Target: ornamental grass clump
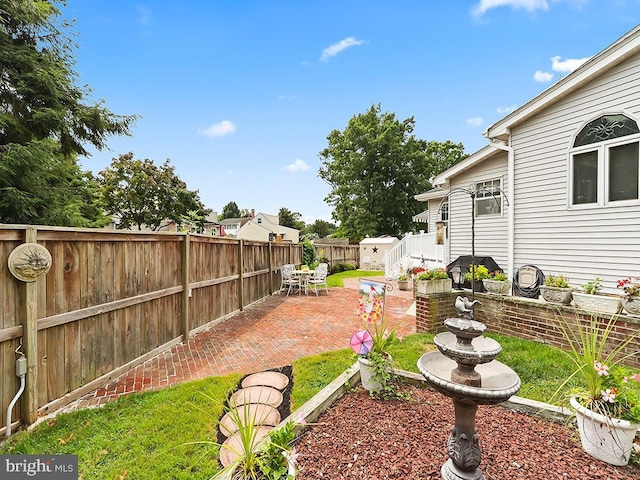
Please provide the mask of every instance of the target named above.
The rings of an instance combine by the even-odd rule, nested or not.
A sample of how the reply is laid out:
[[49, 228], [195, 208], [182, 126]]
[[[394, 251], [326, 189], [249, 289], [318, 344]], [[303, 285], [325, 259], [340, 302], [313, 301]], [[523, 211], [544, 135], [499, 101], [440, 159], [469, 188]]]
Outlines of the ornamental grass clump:
[[568, 384], [579, 384], [565, 392], [569, 397], [573, 397], [583, 406], [606, 417], [627, 420], [633, 423], [640, 423], [640, 374], [622, 364], [624, 360], [640, 353], [636, 351], [629, 353], [625, 353], [636, 335], [628, 336], [622, 340], [616, 342], [613, 338], [616, 317], [611, 317], [608, 321], [594, 316], [586, 323], [577, 316], [574, 324], [562, 316], [558, 316], [557, 321], [558, 328], [569, 345], [569, 350], [565, 352], [573, 362], [575, 369], [569, 377], [561, 384], [552, 397], [552, 401], [565, 391]]

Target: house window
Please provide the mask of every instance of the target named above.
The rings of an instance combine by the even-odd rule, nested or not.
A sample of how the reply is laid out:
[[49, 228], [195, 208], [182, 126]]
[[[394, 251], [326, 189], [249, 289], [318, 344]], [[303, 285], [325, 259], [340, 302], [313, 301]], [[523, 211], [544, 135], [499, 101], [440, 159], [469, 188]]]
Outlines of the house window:
[[476, 216], [491, 215], [497, 215], [501, 214], [502, 201], [501, 184], [500, 178], [488, 181], [475, 183], [475, 212]]
[[257, 223], [260, 224], [262, 223], [262, 218], [260, 217], [257, 218]]
[[640, 132], [636, 121], [624, 115], [604, 115], [586, 124], [576, 136], [570, 156], [570, 197], [572, 205], [603, 205], [612, 202], [639, 199], [640, 171]]
[[449, 220], [449, 205], [448, 201], [443, 201], [440, 207], [440, 220], [446, 222]]

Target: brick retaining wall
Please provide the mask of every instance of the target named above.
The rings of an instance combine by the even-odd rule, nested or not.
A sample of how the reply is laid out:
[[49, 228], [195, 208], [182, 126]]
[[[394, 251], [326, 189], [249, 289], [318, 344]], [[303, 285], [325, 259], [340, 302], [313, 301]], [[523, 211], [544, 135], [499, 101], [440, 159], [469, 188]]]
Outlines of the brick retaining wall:
[[[528, 299], [521, 297], [504, 296], [484, 293], [476, 293], [476, 299], [481, 302], [475, 309], [476, 319], [487, 325], [488, 331], [534, 341], [562, 348], [568, 347], [560, 331], [554, 327], [557, 315], [563, 315], [568, 322], [575, 322], [577, 318], [582, 322], [590, 322], [592, 315], [571, 306], [567, 307], [549, 304], [543, 300]], [[471, 292], [454, 292], [428, 295], [416, 293], [416, 332], [437, 332], [445, 330], [443, 323], [445, 318], [458, 316], [454, 304], [457, 295], [471, 296]], [[616, 324], [610, 336], [609, 344], [615, 346], [631, 335], [637, 335], [627, 347], [623, 354], [630, 356], [623, 363], [640, 369], [640, 319], [621, 314], [616, 316]], [[606, 322], [612, 317], [608, 315], [600, 315], [601, 321]]]

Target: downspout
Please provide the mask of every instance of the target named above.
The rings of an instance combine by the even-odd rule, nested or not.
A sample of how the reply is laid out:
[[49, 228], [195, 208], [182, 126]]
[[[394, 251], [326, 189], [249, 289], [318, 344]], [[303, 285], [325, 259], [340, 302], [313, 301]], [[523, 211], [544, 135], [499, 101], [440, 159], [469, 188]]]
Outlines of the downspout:
[[16, 354], [19, 355], [16, 361], [16, 374], [20, 379], [20, 388], [8, 406], [6, 415], [7, 423], [5, 434], [6, 438], [10, 437], [11, 433], [11, 426], [12, 410], [25, 389], [27, 366], [26, 356], [20, 350], [21, 344], [16, 350]]
[[491, 145], [508, 153], [508, 188], [507, 192], [509, 205], [508, 214], [508, 262], [507, 269], [509, 278], [513, 278], [514, 272], [514, 260], [515, 238], [515, 194], [514, 189], [515, 181], [514, 177], [515, 167], [514, 151], [511, 145], [511, 131], [507, 128], [508, 140], [505, 144], [490, 138]]

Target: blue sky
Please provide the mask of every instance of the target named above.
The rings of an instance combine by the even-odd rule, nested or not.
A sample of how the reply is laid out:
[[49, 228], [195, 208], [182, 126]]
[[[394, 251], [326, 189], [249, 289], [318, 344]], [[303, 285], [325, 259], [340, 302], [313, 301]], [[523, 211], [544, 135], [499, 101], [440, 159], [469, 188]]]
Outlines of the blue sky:
[[323, 201], [330, 189], [318, 176], [320, 150], [327, 146], [326, 136], [334, 129], [343, 130], [351, 117], [380, 102], [383, 111], [394, 112], [399, 119], [415, 117], [415, 136], [427, 140], [462, 142], [468, 154], [485, 146], [484, 129], [536, 95], [640, 23], [640, 0], [481, 0], [477, 1], [377, 0], [260, 0], [152, 0], [142, 3], [131, 0], [68, 0], [63, 16], [75, 20], [78, 83], [90, 85], [95, 100], [104, 99], [107, 107], [116, 114], [137, 114], [143, 116], [132, 129], [133, 137], [111, 137], [109, 149], [80, 160], [84, 168], [98, 173], [120, 154], [133, 152], [136, 158], [151, 158], [158, 166], [168, 158], [191, 190], [197, 190], [206, 206], [220, 212], [225, 204], [234, 200], [239, 207], [276, 215], [282, 206], [301, 214], [304, 221], [331, 220], [331, 207]]

